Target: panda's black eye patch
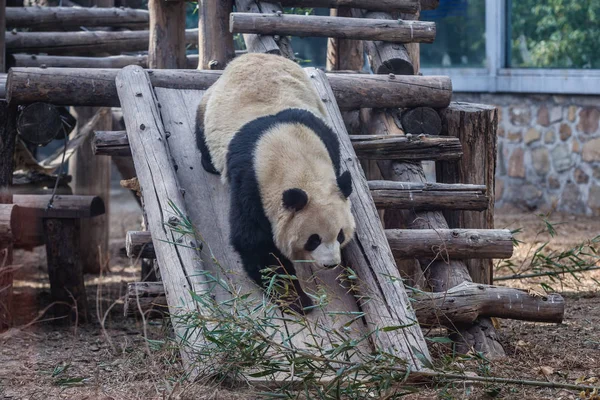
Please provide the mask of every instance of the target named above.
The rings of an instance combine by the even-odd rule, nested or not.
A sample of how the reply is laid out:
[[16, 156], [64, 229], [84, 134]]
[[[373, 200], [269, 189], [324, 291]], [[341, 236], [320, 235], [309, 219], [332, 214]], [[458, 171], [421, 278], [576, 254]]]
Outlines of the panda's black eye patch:
[[321, 243], [321, 239], [319, 235], [318, 234], [314, 234], [309, 237], [304, 247], [306, 251], [314, 251]]
[[340, 244], [344, 242], [345, 238], [345, 236], [342, 228], [339, 233], [337, 237], [337, 240]]

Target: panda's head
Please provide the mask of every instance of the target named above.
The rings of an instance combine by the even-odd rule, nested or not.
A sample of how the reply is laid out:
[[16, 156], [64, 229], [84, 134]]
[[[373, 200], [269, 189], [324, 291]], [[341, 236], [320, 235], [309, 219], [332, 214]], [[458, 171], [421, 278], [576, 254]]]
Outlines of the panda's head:
[[287, 216], [275, 232], [275, 239], [277, 246], [290, 260], [299, 261], [311, 261], [320, 266], [335, 267], [341, 263], [341, 249], [353, 238], [355, 230], [355, 221], [351, 211], [351, 204], [348, 198], [352, 191], [352, 184], [349, 172], [344, 172], [337, 180], [310, 190], [309, 192], [299, 188], [291, 188], [284, 191], [282, 195], [282, 203], [287, 212]]

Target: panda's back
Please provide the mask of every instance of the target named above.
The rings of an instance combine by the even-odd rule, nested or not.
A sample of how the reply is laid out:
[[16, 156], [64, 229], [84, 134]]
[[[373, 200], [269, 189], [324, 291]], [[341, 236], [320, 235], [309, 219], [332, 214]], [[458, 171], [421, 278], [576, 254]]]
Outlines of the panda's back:
[[230, 63], [219, 80], [207, 91], [201, 107], [204, 107], [204, 137], [215, 168], [225, 176], [228, 146], [236, 133], [247, 123], [263, 116], [276, 114], [290, 108], [307, 110], [319, 117], [325, 119], [326, 114], [324, 106], [305, 71], [295, 63], [281, 56], [253, 53], [239, 57]]

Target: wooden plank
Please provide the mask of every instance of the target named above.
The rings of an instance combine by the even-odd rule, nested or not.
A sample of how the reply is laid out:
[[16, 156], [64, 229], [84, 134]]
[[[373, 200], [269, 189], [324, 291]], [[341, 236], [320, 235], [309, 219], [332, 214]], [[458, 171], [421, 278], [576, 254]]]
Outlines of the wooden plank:
[[[144, 194], [144, 206], [147, 212], [150, 232], [156, 241], [157, 257], [167, 296], [171, 315], [179, 315], [193, 310], [199, 311], [191, 295], [191, 291], [201, 293], [204, 288], [202, 278], [197, 274], [200, 270], [200, 263], [196, 249], [191, 246], [177, 246], [178, 235], [169, 228], [169, 218], [173, 216], [172, 204], [178, 208], [184, 215], [188, 215], [182, 189], [179, 184], [167, 142], [167, 135], [163, 126], [155, 95], [149, 79], [148, 73], [138, 66], [130, 66], [125, 68], [118, 74], [116, 82], [126, 127], [128, 132], [137, 175]], [[194, 346], [200, 338], [196, 332], [189, 333], [179, 320], [172, 319], [177, 339], [186, 341], [190, 346]], [[184, 368], [192, 373], [193, 362], [189, 353], [181, 346], [181, 352]]]
[[[440, 162], [436, 165], [438, 181], [448, 183], [484, 184], [487, 188], [489, 204], [485, 212], [446, 212], [445, 216], [449, 226], [455, 228], [494, 229], [495, 172], [496, 168], [498, 112], [495, 107], [486, 105], [465, 103], [452, 103], [450, 107], [441, 111], [443, 123], [443, 134], [460, 139], [465, 154], [460, 161], [453, 163]], [[493, 260], [466, 260], [467, 267], [474, 282], [490, 284], [493, 282]]]
[[155, 259], [156, 255], [153, 243], [152, 244], [151, 233], [147, 231], [128, 231], [126, 235], [126, 256], [135, 259], [139, 258], [146, 259]]
[[[96, 31], [66, 32], [21, 32], [11, 31], [6, 36], [6, 51], [13, 53], [39, 53], [73, 55], [92, 55], [101, 53], [118, 54], [126, 52], [144, 51], [148, 49], [151, 32], [145, 31], [122, 31], [118, 32]], [[182, 43], [198, 44], [198, 29], [185, 30], [185, 38]]]
[[233, 0], [198, 0], [199, 32], [199, 61], [197, 65], [198, 69], [222, 70], [235, 55], [233, 37], [228, 28], [228, 17], [233, 8]]
[[[177, 69], [186, 67], [186, 43], [189, 43], [188, 33], [185, 29], [186, 15], [186, 4], [182, 2], [168, 2], [161, 0], [149, 0], [148, 5], [150, 19], [148, 53], [148, 64], [150, 68], [165, 69]], [[195, 31], [196, 38], [191, 42], [198, 43], [198, 31]]]
[[280, 14], [260, 14], [235, 12], [230, 15], [230, 31], [234, 33], [248, 33], [266, 35], [280, 35], [322, 37], [334, 37], [361, 40], [378, 40], [396, 43], [408, 43], [415, 42], [432, 43], [436, 35], [435, 23], [430, 22], [397, 20], [392, 22], [373, 19], [366, 19], [304, 15]]
[[32, 31], [41, 30], [56, 30], [57, 26], [64, 30], [79, 30], [81, 26], [90, 27], [125, 27], [131, 29], [147, 29], [149, 21], [149, 13], [144, 10], [117, 7], [105, 8], [61, 7], [8, 7], [6, 10], [6, 26], [9, 28], [27, 28]]
[[[148, 55], [122, 55], [102, 57], [66, 56], [21, 54], [17, 53], [8, 55], [8, 65], [11, 67], [38, 67], [51, 68], [55, 67], [64, 68], [89, 68], [108, 69], [113, 68], [118, 69], [123, 68], [129, 65], [139, 65], [145, 68], [148, 67]], [[195, 69], [198, 65], [198, 55], [187, 55], [185, 69]], [[236, 52], [236, 54], [243, 54], [243, 52]]]
[[[538, 322], [555, 323], [561, 323], [564, 317], [565, 302], [561, 295], [556, 293], [551, 293], [545, 296], [540, 296], [529, 294], [525, 291], [511, 288], [469, 283], [463, 283], [445, 292], [437, 293], [417, 291], [409, 294], [418, 319], [421, 326], [434, 326], [447, 325], [451, 326], [458, 323], [471, 323], [481, 316]], [[159, 282], [152, 283], [142, 282], [133, 282], [128, 284], [125, 302], [125, 315], [132, 315], [141, 312], [147, 313], [152, 310], [166, 310], [167, 305], [163, 285]]]
[[[9, 72], [7, 86], [7, 97], [12, 104], [27, 104], [40, 101], [58, 105], [93, 106], [119, 106], [114, 80], [119, 69], [25, 68], [14, 68]], [[423, 106], [438, 108], [448, 107], [452, 93], [450, 78], [440, 76], [380, 76], [374, 75], [333, 73], [328, 75], [337, 103], [342, 110], [354, 110], [362, 108], [409, 108]], [[221, 71], [163, 70], [148, 70], [154, 87], [205, 90], [219, 78]]]
[[430, 358], [422, 333], [417, 325], [410, 326], [416, 319], [387, 241], [374, 204], [369, 193], [368, 184], [347, 133], [331, 87], [324, 72], [309, 68], [307, 72], [324, 103], [327, 109], [329, 118], [328, 123], [337, 135], [340, 145], [342, 169], [350, 171], [353, 180], [352, 209], [357, 225], [355, 238], [345, 249], [343, 253], [345, 263], [356, 272], [369, 292], [369, 300], [361, 304], [368, 325], [372, 328], [390, 326], [409, 326], [403, 329], [389, 333], [382, 332], [375, 338], [377, 347], [385, 351], [389, 351], [401, 358], [406, 360], [411, 369], [420, 369], [423, 365], [414, 351], [418, 351], [426, 359]]
[[327, 8], [352, 7], [362, 9], [382, 11], [399, 11], [409, 13], [415, 13], [419, 11], [420, 4], [420, 0], [280, 0], [280, 3], [285, 6], [297, 6], [308, 7]]
[[[391, 137], [383, 135], [349, 135], [354, 149], [360, 158], [371, 159], [416, 160], [455, 160], [460, 158], [462, 154], [462, 148], [459, 139], [444, 137], [418, 136], [403, 136]], [[130, 155], [128, 139], [125, 131], [96, 131], [92, 145], [94, 154], [99, 155], [124, 156]]]

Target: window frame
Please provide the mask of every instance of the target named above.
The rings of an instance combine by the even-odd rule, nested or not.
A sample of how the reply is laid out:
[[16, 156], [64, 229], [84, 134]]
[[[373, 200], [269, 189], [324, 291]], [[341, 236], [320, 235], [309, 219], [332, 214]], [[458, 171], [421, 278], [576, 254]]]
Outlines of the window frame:
[[451, 77], [454, 92], [497, 93], [536, 93], [594, 95], [600, 94], [600, 69], [556, 69], [534, 68], [506, 68], [506, 52], [508, 39], [506, 26], [507, 16], [507, 0], [485, 0], [486, 16], [485, 20], [486, 50], [486, 67], [478, 68], [421, 68], [422, 75], [445, 75]]

